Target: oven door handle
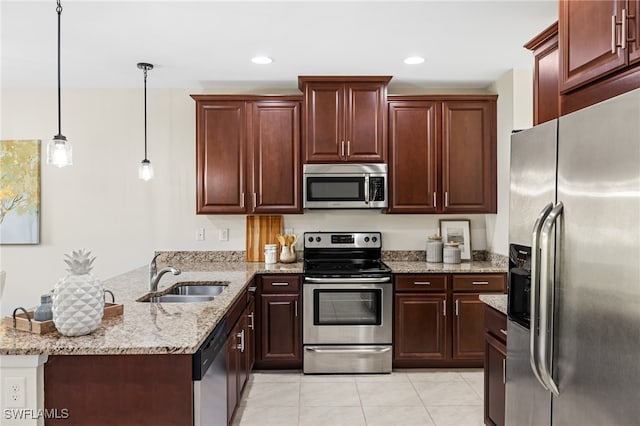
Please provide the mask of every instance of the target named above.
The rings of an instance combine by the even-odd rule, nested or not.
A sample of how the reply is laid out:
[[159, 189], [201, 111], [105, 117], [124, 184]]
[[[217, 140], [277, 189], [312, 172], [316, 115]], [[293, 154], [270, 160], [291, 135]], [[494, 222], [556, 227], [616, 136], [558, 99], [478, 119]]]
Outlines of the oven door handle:
[[304, 277], [304, 282], [317, 283], [343, 283], [347, 284], [354, 283], [385, 283], [391, 281], [391, 277], [369, 278], [362, 277], [362, 278], [353, 277], [345, 278], [324, 278], [308, 277]]
[[310, 347], [305, 348], [305, 350], [310, 352], [323, 353], [339, 354], [350, 353], [385, 353], [391, 351], [391, 347], [365, 348], [349, 348], [339, 349], [335, 348], [331, 349]]

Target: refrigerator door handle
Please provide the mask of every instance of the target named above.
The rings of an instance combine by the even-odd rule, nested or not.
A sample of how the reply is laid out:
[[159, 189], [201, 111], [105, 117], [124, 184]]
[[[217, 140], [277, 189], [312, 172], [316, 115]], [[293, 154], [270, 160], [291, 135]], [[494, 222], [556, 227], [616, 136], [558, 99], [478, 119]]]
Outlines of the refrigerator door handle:
[[549, 203], [543, 208], [535, 222], [532, 235], [531, 266], [531, 280], [530, 303], [530, 332], [529, 358], [532, 371], [539, 382], [544, 388], [548, 390], [546, 383], [543, 380], [539, 370], [537, 354], [538, 340], [537, 326], [538, 324], [538, 293], [540, 278], [539, 268], [540, 268], [539, 256], [540, 246], [540, 233], [545, 220], [553, 208], [553, 203]]
[[[552, 376], [553, 347], [554, 331], [553, 317], [554, 313], [555, 274], [550, 273], [550, 260], [553, 243], [554, 245], [553, 231], [557, 221], [562, 216], [563, 210], [563, 203], [559, 202], [552, 210], [544, 222], [540, 236], [541, 257], [540, 262], [540, 300], [539, 341], [537, 346], [539, 371], [548, 389], [555, 395], [559, 395], [559, 389]], [[560, 253], [556, 253], [556, 257], [560, 255]]]

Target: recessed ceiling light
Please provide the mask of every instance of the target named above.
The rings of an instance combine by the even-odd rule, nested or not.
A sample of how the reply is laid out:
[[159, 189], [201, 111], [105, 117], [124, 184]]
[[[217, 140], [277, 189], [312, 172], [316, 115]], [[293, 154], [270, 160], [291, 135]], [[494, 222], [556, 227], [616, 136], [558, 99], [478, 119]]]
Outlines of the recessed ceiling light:
[[251, 61], [256, 64], [268, 64], [272, 63], [272, 59], [268, 57], [264, 56], [256, 56], [252, 58]]
[[405, 59], [404, 58], [404, 63], [407, 64], [411, 65], [420, 64], [424, 62], [425, 61], [424, 58], [417, 56], [412, 56]]

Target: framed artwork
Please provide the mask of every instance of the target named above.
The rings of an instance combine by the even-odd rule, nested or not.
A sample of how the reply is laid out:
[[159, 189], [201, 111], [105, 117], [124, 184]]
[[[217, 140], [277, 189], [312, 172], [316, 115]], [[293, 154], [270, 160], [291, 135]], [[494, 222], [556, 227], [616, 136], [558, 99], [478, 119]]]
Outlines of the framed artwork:
[[40, 205], [41, 161], [41, 142], [37, 140], [0, 140], [0, 244], [40, 244]]
[[471, 260], [471, 247], [470, 224], [470, 220], [466, 219], [456, 219], [454, 220], [442, 219], [439, 222], [441, 236], [442, 235], [444, 243], [451, 242], [458, 242], [461, 250], [461, 260]]

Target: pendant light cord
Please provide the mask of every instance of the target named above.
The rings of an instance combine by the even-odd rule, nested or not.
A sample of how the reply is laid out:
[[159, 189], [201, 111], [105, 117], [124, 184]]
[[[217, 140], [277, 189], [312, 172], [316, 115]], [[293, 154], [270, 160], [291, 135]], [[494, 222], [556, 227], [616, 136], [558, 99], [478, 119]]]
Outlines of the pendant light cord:
[[58, 34], [57, 32], [58, 40], [58, 94], [58, 136], [62, 136], [61, 133], [61, 64], [61, 19], [62, 7], [60, 1], [61, 0], [57, 0], [57, 6], [56, 10], [58, 15]]
[[144, 71], [144, 160], [147, 161], [147, 68], [145, 67], [143, 71]]

